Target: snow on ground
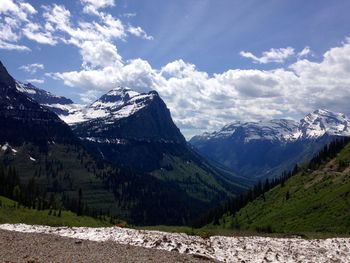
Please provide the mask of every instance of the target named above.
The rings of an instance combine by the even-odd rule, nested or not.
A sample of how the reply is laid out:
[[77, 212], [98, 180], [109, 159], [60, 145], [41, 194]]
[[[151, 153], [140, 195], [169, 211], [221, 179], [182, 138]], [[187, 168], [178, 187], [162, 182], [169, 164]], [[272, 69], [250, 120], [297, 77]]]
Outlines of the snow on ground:
[[299, 238], [280, 238], [258, 237], [233, 237], [213, 236], [206, 239], [196, 236], [191, 236], [181, 233], [170, 233], [157, 231], [137, 230], [117, 227], [103, 228], [96, 228], [76, 227], [72, 228], [64, 227], [59, 227], [37, 226], [21, 224], [2, 224], [0, 229], [31, 233], [43, 233], [94, 241], [113, 241], [122, 244], [173, 251], [177, 251], [181, 253], [195, 254], [225, 262], [316, 262], [320, 263], [325, 262], [350, 262], [350, 238], [338, 238], [319, 240], [307, 240]]

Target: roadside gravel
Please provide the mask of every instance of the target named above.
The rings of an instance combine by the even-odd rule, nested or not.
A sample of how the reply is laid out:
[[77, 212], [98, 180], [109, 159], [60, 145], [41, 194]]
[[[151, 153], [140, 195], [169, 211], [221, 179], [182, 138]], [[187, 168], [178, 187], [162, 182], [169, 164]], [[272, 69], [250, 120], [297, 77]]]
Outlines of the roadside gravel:
[[27, 263], [52, 262], [113, 262], [124, 263], [135, 262], [153, 262], [157, 263], [164, 262], [215, 262], [214, 260], [202, 258], [197, 258], [192, 255], [187, 255], [169, 251], [138, 247], [127, 245], [118, 244], [111, 241], [99, 242], [62, 237], [55, 235], [36, 233], [24, 233], [12, 231], [0, 230], [0, 262], [23, 262]]

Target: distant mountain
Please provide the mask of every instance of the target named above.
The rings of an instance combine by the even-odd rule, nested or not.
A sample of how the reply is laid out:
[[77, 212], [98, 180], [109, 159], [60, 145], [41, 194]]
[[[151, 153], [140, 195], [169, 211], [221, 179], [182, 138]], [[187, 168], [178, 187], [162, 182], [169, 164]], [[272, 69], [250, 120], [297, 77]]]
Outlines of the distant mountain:
[[62, 96], [57, 96], [47, 91], [36, 87], [30, 83], [24, 83], [16, 81], [17, 90], [21, 92], [32, 99], [51, 111], [55, 113], [60, 117], [63, 118], [63, 117], [73, 113], [77, 110], [80, 109], [81, 105], [74, 104], [72, 100]]
[[309, 159], [321, 148], [334, 137], [345, 136], [350, 136], [350, 121], [344, 114], [336, 113], [326, 110], [316, 110], [298, 122], [290, 120], [275, 120], [255, 122], [235, 122], [225, 126], [221, 130], [211, 133], [205, 133], [202, 135], [193, 137], [190, 142], [198, 151], [209, 158], [225, 165], [240, 175], [257, 180], [267, 177], [271, 177], [279, 175], [284, 170], [291, 169], [295, 163], [301, 162]]

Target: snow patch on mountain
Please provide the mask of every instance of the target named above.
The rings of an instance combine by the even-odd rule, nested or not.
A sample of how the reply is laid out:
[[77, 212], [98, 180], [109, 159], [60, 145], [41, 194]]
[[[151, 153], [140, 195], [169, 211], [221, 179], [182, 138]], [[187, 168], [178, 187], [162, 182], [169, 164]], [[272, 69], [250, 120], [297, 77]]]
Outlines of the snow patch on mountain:
[[300, 121], [300, 129], [304, 137], [319, 137], [325, 134], [339, 136], [350, 136], [350, 120], [344, 114], [340, 113], [336, 113], [326, 110], [321, 109], [309, 114], [305, 118]]
[[6, 142], [4, 145], [0, 145], [0, 149], [5, 152], [8, 150], [12, 150], [10, 151], [14, 154], [12, 155], [16, 155], [17, 151], [16, 149], [15, 149]]
[[126, 88], [119, 87], [110, 91], [94, 102], [88, 106], [79, 110], [70, 113], [69, 115], [60, 117], [67, 123], [72, 124], [97, 119], [105, 119], [105, 124], [112, 123], [119, 119], [126, 118], [132, 115], [148, 105], [150, 100], [152, 100], [156, 94], [155, 92], [151, 92], [146, 94], [141, 94], [130, 89]]
[[26, 85], [20, 82], [16, 82], [16, 86], [17, 90], [18, 90], [23, 93], [28, 94], [35, 94], [37, 93], [35, 89], [27, 87], [29, 86], [27, 85]]
[[309, 240], [298, 238], [278, 238], [251, 236], [247, 237], [235, 237], [213, 236], [209, 238], [204, 238], [197, 236], [192, 236], [182, 233], [172, 233], [157, 231], [139, 230], [115, 227], [103, 228], [73, 227], [54, 227], [34, 225], [16, 224], [1, 224], [0, 229], [28, 233], [42, 233], [92, 241], [102, 242], [106, 241], [148, 248], [170, 251], [175, 251], [185, 254], [191, 254], [224, 262], [318, 262], [320, 263], [333, 261], [336, 262], [347, 262], [350, 257], [350, 238], [337, 238], [317, 240], [318, 239]]
[[337, 136], [350, 136], [350, 119], [341, 113], [335, 113], [328, 110], [319, 109], [309, 114], [298, 122], [297, 121], [282, 119], [253, 122], [242, 122], [238, 121], [224, 126], [221, 130], [210, 133], [204, 133], [199, 136], [195, 136], [193, 140], [201, 140], [222, 139], [231, 137], [231, 136], [239, 134], [244, 140], [244, 142], [248, 142], [254, 140], [290, 141], [294, 141], [300, 139], [318, 138], [326, 134]]
[[62, 96], [57, 96], [47, 91], [40, 89], [36, 87], [30, 83], [23, 83], [19, 81], [16, 81], [16, 88], [19, 92], [23, 93], [28, 96], [28, 98], [35, 101], [45, 108], [50, 110], [56, 113], [61, 118], [70, 114], [74, 113], [78, 110], [82, 108], [82, 106], [78, 104], [74, 104], [72, 100], [69, 99]]

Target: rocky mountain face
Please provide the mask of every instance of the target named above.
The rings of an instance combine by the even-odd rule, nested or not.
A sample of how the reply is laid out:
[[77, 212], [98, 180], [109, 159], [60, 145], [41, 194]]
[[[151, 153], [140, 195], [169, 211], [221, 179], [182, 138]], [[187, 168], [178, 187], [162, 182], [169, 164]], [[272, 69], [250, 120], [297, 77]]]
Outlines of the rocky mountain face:
[[116, 164], [129, 167], [143, 171], [149, 172], [160, 168], [160, 163], [163, 158], [163, 154], [174, 154], [181, 155], [188, 152], [186, 142], [180, 131], [173, 122], [170, 113], [165, 104], [156, 92], [152, 91], [144, 94], [140, 94], [129, 89], [118, 88], [112, 90], [90, 105], [81, 111], [69, 116], [64, 119], [73, 122], [72, 128], [77, 135], [88, 144], [96, 149], [99, 154], [103, 159]]
[[9, 143], [19, 145], [25, 142], [34, 142], [43, 146], [50, 142], [74, 141], [74, 136], [67, 124], [58, 118], [58, 116], [45, 108], [32, 99], [28, 97], [18, 90], [16, 81], [9, 75], [6, 69], [0, 61], [0, 63], [0, 138], [0, 143]]
[[36, 87], [30, 83], [23, 83], [16, 80], [16, 86], [17, 90], [29, 97], [44, 107], [55, 113], [60, 117], [63, 118], [68, 115], [73, 113], [82, 107], [78, 104], [74, 104], [72, 100], [62, 96], [57, 96], [45, 90]]
[[189, 142], [202, 154], [214, 160], [227, 166], [240, 175], [257, 180], [267, 177], [271, 177], [279, 175], [284, 170], [291, 169], [294, 164], [309, 159], [325, 144], [331, 141], [334, 137], [341, 136], [350, 136], [350, 120], [344, 114], [336, 113], [326, 110], [316, 110], [298, 122], [290, 120], [275, 120], [255, 122], [237, 122], [224, 126], [221, 130], [211, 133], [205, 133], [202, 135], [193, 137]]
[[91, 141], [99, 141], [136, 140], [141, 141], [146, 140], [184, 144], [185, 140], [180, 131], [173, 122], [169, 111], [165, 104], [156, 92], [152, 91], [144, 94], [140, 94], [129, 89], [118, 88], [112, 90], [90, 105], [81, 111], [69, 116], [64, 119], [68, 122], [72, 121], [77, 123], [72, 126], [73, 128], [80, 137]]

